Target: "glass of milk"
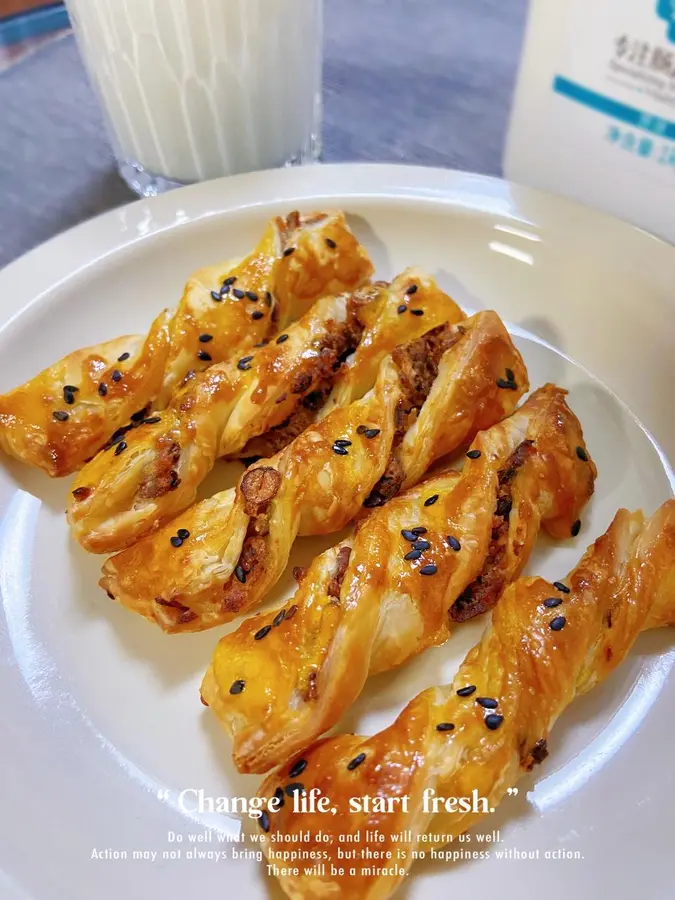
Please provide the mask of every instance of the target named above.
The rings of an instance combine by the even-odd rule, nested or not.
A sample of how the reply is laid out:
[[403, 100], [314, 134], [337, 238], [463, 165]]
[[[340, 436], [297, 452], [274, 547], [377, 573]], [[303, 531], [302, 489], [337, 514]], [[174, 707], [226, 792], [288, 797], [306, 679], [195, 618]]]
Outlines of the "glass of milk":
[[85, 63], [106, 112], [121, 174], [133, 190], [146, 196], [180, 185], [238, 173], [316, 161], [320, 151], [323, 0], [65, 0]]

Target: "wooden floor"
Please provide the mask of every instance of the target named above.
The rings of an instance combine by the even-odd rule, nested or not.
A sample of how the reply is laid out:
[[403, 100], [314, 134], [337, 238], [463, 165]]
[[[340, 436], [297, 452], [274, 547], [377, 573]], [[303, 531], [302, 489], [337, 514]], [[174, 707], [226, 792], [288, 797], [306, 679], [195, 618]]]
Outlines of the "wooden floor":
[[0, 71], [5, 70], [31, 54], [41, 47], [70, 33], [70, 29], [62, 29], [51, 33], [28, 39], [19, 43], [8, 45], [9, 46], [0, 45]]

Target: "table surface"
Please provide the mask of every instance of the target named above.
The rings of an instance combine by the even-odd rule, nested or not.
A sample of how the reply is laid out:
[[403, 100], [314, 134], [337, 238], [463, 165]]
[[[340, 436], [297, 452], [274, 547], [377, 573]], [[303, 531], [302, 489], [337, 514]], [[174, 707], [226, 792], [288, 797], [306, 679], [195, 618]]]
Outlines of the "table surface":
[[[326, 4], [324, 161], [388, 161], [457, 168], [500, 175], [502, 152], [528, 0], [329, 0]], [[95, 215], [135, 199], [117, 174], [96, 99], [89, 85], [72, 34], [43, 47], [0, 74], [0, 267], [56, 234]]]

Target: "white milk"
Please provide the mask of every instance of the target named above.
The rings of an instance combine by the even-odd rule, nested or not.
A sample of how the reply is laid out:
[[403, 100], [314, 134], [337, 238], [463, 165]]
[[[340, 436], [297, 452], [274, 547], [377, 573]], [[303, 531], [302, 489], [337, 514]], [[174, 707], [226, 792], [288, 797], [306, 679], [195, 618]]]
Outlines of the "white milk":
[[245, 171], [276, 167], [316, 156], [320, 112], [322, 0], [68, 0], [67, 4], [84, 59], [108, 113], [120, 162], [137, 163], [150, 173], [178, 182], [192, 182]]
[[675, 243], [675, 11], [675, 0], [531, 0], [529, 20], [504, 165], [510, 179], [569, 196], [628, 220]]

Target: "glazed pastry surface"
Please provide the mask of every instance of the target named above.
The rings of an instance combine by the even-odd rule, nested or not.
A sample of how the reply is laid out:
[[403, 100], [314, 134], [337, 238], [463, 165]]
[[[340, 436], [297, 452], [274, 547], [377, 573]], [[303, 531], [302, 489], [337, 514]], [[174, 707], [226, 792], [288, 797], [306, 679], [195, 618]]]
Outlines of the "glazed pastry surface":
[[[402, 438], [423, 410], [428, 395], [433, 393], [436, 415], [453, 426], [433, 431], [434, 447], [423, 449], [430, 462], [450, 452], [511, 412], [529, 385], [524, 364], [498, 315], [487, 310], [455, 326], [438, 326], [419, 339], [397, 349], [382, 363], [376, 384], [366, 396], [344, 408], [338, 408], [304, 432], [276, 456], [252, 465], [234, 490], [195, 505], [160, 530], [109, 560], [103, 568], [102, 587], [120, 602], [171, 632], [200, 630], [228, 621], [254, 607], [283, 574], [295, 536], [337, 532], [366, 509], [377, 508], [398, 493], [406, 477], [397, 454]], [[179, 528], [191, 536], [177, 549], [171, 543]], [[507, 368], [515, 380], [507, 388], [500, 386]], [[439, 377], [444, 380], [444, 390], [434, 390]]]
[[[369, 675], [396, 667], [423, 650], [446, 641], [456, 623], [491, 610], [505, 586], [521, 574], [542, 526], [556, 538], [567, 538], [594, 489], [596, 470], [585, 446], [580, 423], [566, 404], [564, 390], [549, 384], [535, 392], [514, 414], [476, 437], [462, 474], [452, 471], [434, 477], [400, 495], [361, 522], [354, 535], [319, 556], [303, 575], [297, 592], [283, 607], [248, 619], [220, 641], [202, 685], [201, 695], [233, 738], [234, 763], [243, 772], [264, 772], [282, 763], [336, 724], [359, 695]], [[229, 691], [234, 682], [245, 681], [247, 689], [236, 696]]]
[[163, 409], [189, 373], [202, 371], [216, 363], [239, 358], [249, 349], [304, 313], [319, 297], [354, 290], [368, 281], [373, 271], [369, 257], [349, 229], [342, 213], [295, 214], [270, 221], [256, 249], [242, 260], [225, 262], [196, 271], [188, 281], [177, 309], [160, 313], [147, 335], [126, 336], [75, 351], [14, 390], [0, 396], [0, 449], [55, 476], [70, 475], [95, 455], [119, 428], [128, 424], [132, 416], [150, 408]]
[[[401, 298], [414, 282], [404, 272], [396, 290], [381, 286], [321, 299], [308, 312], [263, 348], [253, 348], [240, 360], [217, 364], [203, 373], [195, 373], [183, 389], [178, 391], [168, 408], [117, 430], [108, 448], [85, 466], [75, 479], [68, 516], [75, 538], [90, 552], [116, 553], [168, 522], [194, 502], [198, 487], [219, 457], [274, 455], [310, 425], [335, 390], [348, 402], [341, 376], [343, 360], [349, 356], [349, 394], [371, 389], [377, 377], [380, 363], [392, 340], [391, 321], [403, 320], [397, 310]], [[452, 299], [442, 292], [429, 277], [424, 277], [425, 286], [414, 294], [434, 312], [430, 318], [460, 321], [464, 316]], [[424, 334], [423, 316], [410, 317], [414, 327], [399, 328], [399, 340]]]
[[[507, 588], [493, 611], [492, 621], [479, 644], [470, 651], [451, 685], [427, 689], [411, 701], [389, 728], [369, 738], [345, 734], [318, 742], [267, 779], [258, 795], [269, 799], [292, 783], [307, 791], [319, 789], [337, 810], [337, 815], [295, 813], [288, 798], [281, 809], [260, 820], [272, 836], [276, 831], [284, 838], [310, 833], [310, 841], [302, 840], [303, 850], [327, 850], [326, 875], [286, 875], [280, 883], [291, 900], [384, 900], [392, 895], [411, 866], [411, 851], [438, 846], [464, 832], [482, 818], [481, 810], [433, 815], [433, 798], [471, 797], [473, 789], [494, 809], [521, 776], [548, 757], [550, 733], [561, 712], [577, 697], [601, 682], [624, 660], [641, 630], [675, 624], [675, 501], [670, 500], [647, 522], [642, 514], [620, 510], [607, 533], [591, 546], [562, 589], [539, 578], [522, 578]], [[386, 836], [377, 850], [391, 850], [403, 874], [367, 874], [356, 863], [357, 875], [331, 875], [330, 863], [337, 864], [338, 835], [361, 833], [361, 840], [347, 846], [364, 849], [366, 829], [377, 829]], [[391, 812], [349, 812], [349, 797], [367, 797], [392, 800]], [[317, 842], [312, 836], [320, 831], [333, 837], [333, 843]], [[429, 828], [439, 842], [420, 842]], [[425, 811], [424, 790], [436, 791]], [[410, 840], [392, 839], [407, 831]], [[405, 851], [406, 859], [397, 858], [397, 850]], [[263, 849], [279, 846], [265, 841]], [[409, 797], [405, 811], [402, 797]]]

